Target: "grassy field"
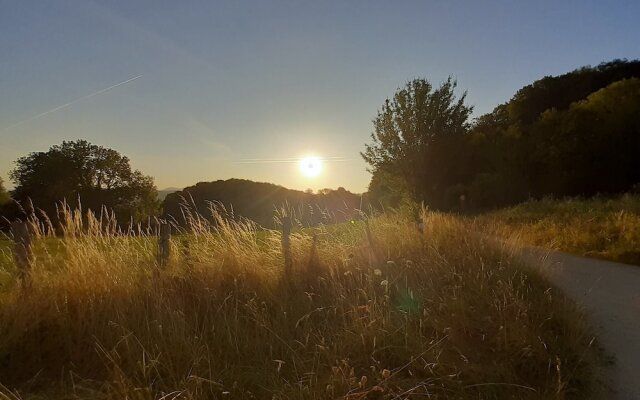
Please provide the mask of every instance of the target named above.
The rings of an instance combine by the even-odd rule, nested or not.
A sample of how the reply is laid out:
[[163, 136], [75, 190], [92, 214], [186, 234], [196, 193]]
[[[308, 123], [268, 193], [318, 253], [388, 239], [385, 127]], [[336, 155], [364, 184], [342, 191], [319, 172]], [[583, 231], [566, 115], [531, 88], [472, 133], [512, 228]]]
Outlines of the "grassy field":
[[[293, 231], [291, 242], [295, 273], [284, 279], [280, 232], [258, 230], [251, 223], [222, 223], [216, 228], [194, 217], [188, 256], [178, 248], [180, 238], [175, 239], [173, 255], [167, 268], [155, 274], [155, 240], [151, 237], [124, 237], [107, 233], [94, 221], [83, 227], [80, 218], [69, 218], [66, 239], [40, 238], [35, 265], [28, 285], [17, 284], [5, 241], [2, 245], [3, 286], [0, 292], [0, 399], [157, 399], [395, 399], [412, 398], [453, 399], [589, 399], [596, 395], [597, 350], [579, 312], [549, 284], [514, 258], [514, 247], [471, 234], [466, 222], [444, 215], [428, 213], [426, 233], [419, 235], [412, 219], [390, 213], [369, 219], [370, 236], [363, 222]], [[312, 251], [312, 233], [319, 235], [316, 251]]]
[[640, 195], [625, 195], [614, 199], [606, 199], [602, 198], [557, 200], [547, 199], [539, 201], [533, 201], [478, 217], [476, 221], [484, 231], [488, 230], [504, 237], [518, 237], [523, 243], [560, 250], [579, 255], [606, 259], [640, 265]]

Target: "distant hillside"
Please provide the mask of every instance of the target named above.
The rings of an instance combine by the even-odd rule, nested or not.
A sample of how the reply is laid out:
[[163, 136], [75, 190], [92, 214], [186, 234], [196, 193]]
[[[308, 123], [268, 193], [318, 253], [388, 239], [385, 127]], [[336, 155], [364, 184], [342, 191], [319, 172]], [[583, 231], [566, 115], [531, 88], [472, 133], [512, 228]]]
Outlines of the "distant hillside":
[[546, 76], [520, 89], [507, 104], [511, 120], [522, 125], [530, 125], [537, 121], [546, 110], [567, 110], [572, 103], [586, 99], [589, 95], [614, 83], [623, 79], [640, 78], [640, 60], [613, 60], [594, 67], [588, 66], [557, 76]]
[[163, 190], [158, 190], [158, 199], [161, 201], [163, 201], [166, 197], [169, 194], [183, 190], [179, 188], [170, 187], [172, 188], [161, 189]]
[[200, 182], [194, 186], [186, 187], [181, 191], [168, 194], [163, 203], [163, 212], [165, 217], [173, 216], [180, 224], [184, 222], [181, 209], [184, 205], [186, 199], [189, 203], [193, 202], [201, 215], [210, 216], [209, 209], [211, 202], [217, 202], [222, 204], [229, 210], [233, 209], [234, 215], [250, 219], [262, 226], [270, 228], [274, 227], [274, 220], [275, 210], [284, 207], [290, 208], [304, 225], [311, 225], [323, 222], [340, 222], [348, 220], [357, 215], [360, 208], [369, 208], [362, 196], [348, 191], [341, 187], [336, 190], [324, 189], [317, 193], [311, 193], [288, 189], [274, 184], [257, 182], [239, 179], [230, 179], [211, 182]]

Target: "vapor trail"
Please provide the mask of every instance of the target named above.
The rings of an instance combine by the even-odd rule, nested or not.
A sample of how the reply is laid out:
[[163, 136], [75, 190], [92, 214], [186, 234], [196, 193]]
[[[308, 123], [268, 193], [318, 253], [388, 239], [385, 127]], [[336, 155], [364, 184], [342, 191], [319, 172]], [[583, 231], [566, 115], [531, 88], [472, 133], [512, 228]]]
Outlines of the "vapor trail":
[[4, 128], [5, 131], [16, 127], [23, 124], [40, 118], [44, 116], [54, 112], [68, 107], [80, 101], [99, 95], [115, 88], [122, 85], [126, 84], [135, 80], [142, 77], [144, 75], [139, 75], [124, 81], [105, 88], [84, 96], [77, 98], [69, 102], [23, 120]]
[[[234, 162], [237, 164], [251, 164], [274, 163], [296, 163], [300, 162], [301, 158], [280, 158], [282, 159], [274, 158], [258, 158], [254, 159], [242, 159]], [[326, 162], [334, 162], [351, 161], [356, 159], [347, 157], [320, 157], [320, 160]]]

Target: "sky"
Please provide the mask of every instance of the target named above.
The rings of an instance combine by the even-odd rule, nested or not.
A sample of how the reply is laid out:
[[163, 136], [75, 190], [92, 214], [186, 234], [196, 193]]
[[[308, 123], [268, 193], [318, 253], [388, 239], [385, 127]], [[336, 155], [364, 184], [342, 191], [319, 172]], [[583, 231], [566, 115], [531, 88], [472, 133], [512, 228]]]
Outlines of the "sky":
[[[583, 66], [619, 58], [640, 59], [640, 1], [626, 1], [348, 1], [186, 1], [0, 0], [0, 176], [10, 188], [8, 176], [17, 158], [62, 142], [82, 138], [128, 155], [134, 168], [154, 177], [158, 188], [190, 186], [200, 181], [241, 178], [274, 183], [299, 190], [343, 187], [354, 192], [364, 192], [371, 178], [359, 153], [370, 140], [373, 119], [385, 100], [412, 78], [425, 78], [437, 85], [453, 75], [461, 92], [468, 90], [467, 102], [473, 106], [476, 117], [509, 100], [518, 89], [546, 75], [558, 75]], [[304, 177], [293, 162], [268, 162], [310, 155], [329, 158], [318, 177]]]

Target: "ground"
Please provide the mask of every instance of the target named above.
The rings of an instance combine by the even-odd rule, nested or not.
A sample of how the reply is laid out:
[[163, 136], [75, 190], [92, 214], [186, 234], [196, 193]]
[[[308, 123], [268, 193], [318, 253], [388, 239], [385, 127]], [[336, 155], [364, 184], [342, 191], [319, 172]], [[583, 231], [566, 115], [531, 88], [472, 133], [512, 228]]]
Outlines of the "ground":
[[550, 252], [540, 249], [529, 249], [526, 256], [532, 265], [541, 266], [543, 273], [548, 277], [566, 293], [586, 310], [595, 329], [598, 339], [607, 353], [615, 358], [614, 364], [605, 370], [611, 389], [615, 392], [607, 397], [623, 400], [640, 400], [640, 382], [637, 378], [640, 365], [640, 267], [611, 262], [578, 257], [558, 252]]

